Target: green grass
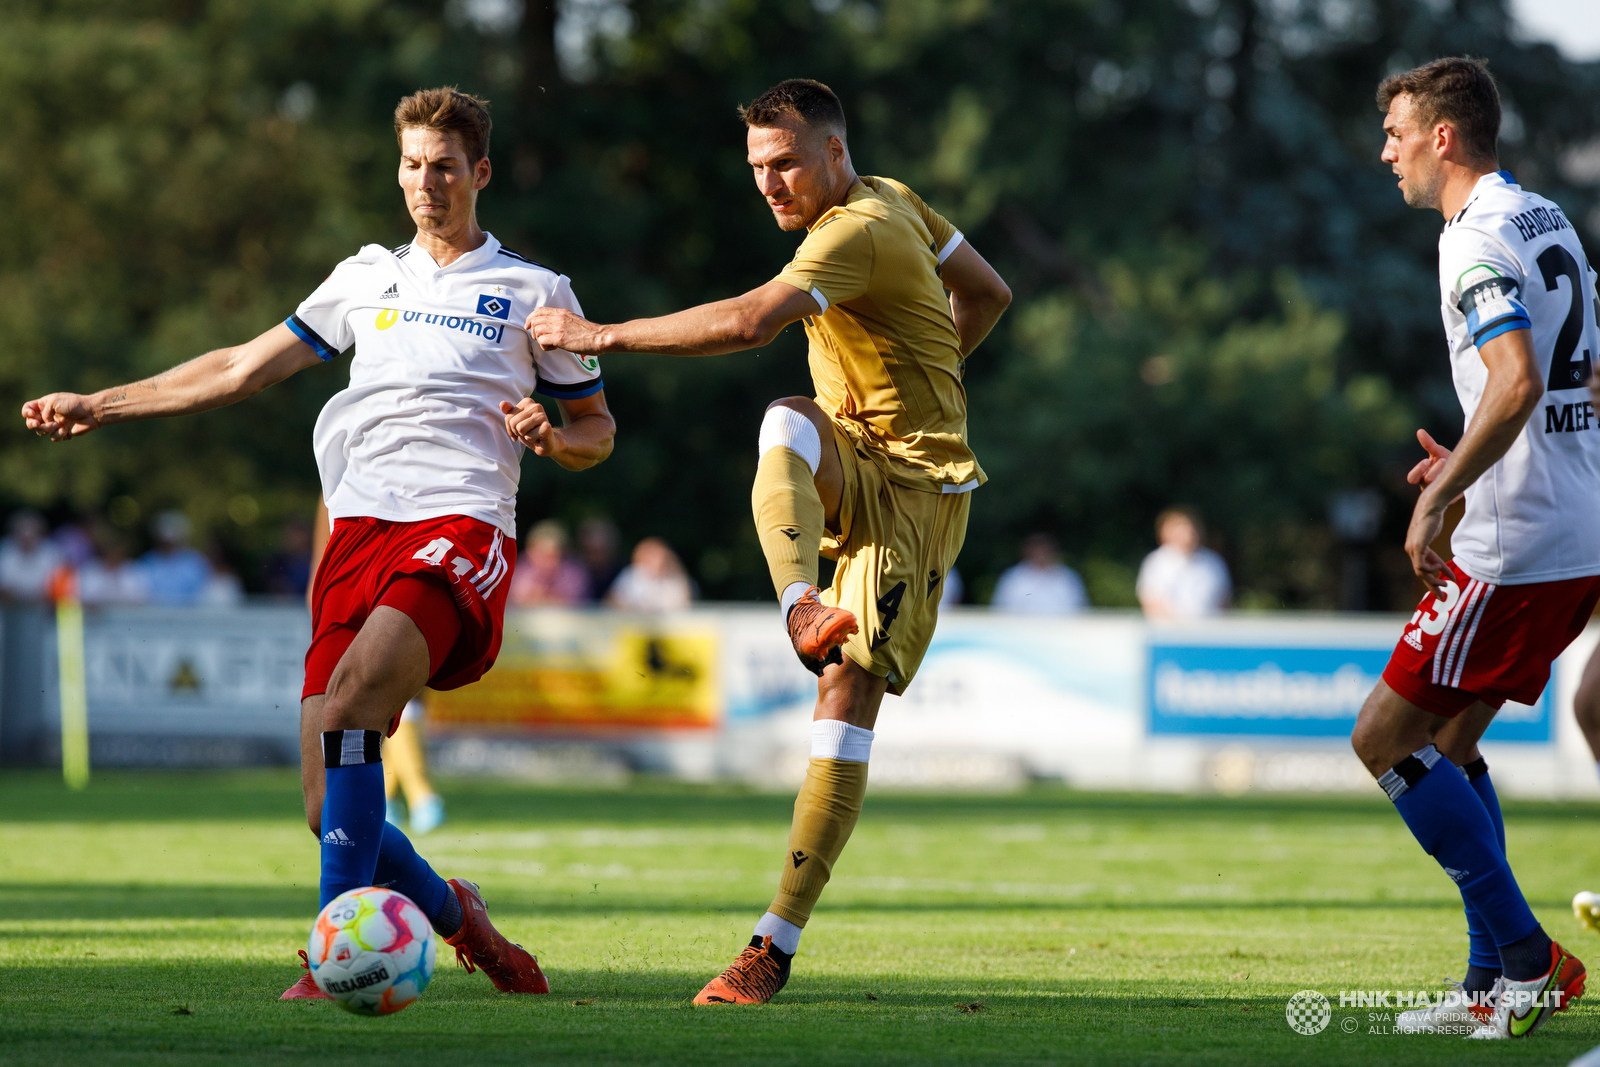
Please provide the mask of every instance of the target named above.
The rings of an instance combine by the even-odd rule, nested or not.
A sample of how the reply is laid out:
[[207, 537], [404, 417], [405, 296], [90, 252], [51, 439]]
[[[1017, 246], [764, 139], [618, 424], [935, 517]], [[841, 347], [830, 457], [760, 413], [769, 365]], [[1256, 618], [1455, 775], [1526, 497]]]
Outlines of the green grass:
[[[1336, 1008], [1330, 1029], [1308, 1038], [1287, 1028], [1283, 1005], [1295, 990], [1430, 989], [1464, 966], [1465, 931], [1454, 887], [1419, 850], [1384, 799], [1223, 799], [1082, 794], [1043, 788], [1005, 797], [874, 795], [807, 934], [790, 983], [774, 1004], [754, 1009], [692, 1009], [688, 998], [737, 951], [775, 886], [791, 799], [726, 789], [646, 785], [610, 792], [445, 782], [452, 823], [418, 843], [441, 871], [480, 880], [499, 926], [540, 954], [555, 989], [549, 998], [511, 998], [444, 962], [421, 1002], [391, 1019], [356, 1018], [327, 1003], [280, 1003], [315, 910], [316, 845], [300, 821], [297, 779], [287, 774], [99, 775], [85, 794], [68, 795], [51, 775], [0, 773], [0, 1064], [647, 1063], [736, 1064], [1085, 1062], [1114, 1064], [1561, 1063], [1600, 1042], [1600, 1008], [1582, 1003], [1522, 1043], [1368, 1034], [1367, 1012]], [[1600, 946], [1577, 929], [1566, 904], [1575, 889], [1600, 887], [1595, 805], [1517, 805], [1506, 809], [1512, 856], [1533, 906], [1553, 935], [1600, 963]]]

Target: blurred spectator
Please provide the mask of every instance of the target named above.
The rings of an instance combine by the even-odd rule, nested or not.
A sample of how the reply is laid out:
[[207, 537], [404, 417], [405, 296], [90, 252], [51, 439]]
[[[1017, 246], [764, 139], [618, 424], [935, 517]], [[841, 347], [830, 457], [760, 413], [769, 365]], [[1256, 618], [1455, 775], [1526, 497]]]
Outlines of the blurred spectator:
[[1056, 542], [1048, 534], [1036, 533], [1025, 538], [1022, 544], [1022, 561], [1002, 574], [995, 589], [991, 607], [998, 611], [1020, 614], [1050, 615], [1073, 614], [1085, 609], [1087, 601], [1084, 585], [1076, 572], [1061, 562]]
[[941, 609], [961, 603], [965, 592], [963, 579], [958, 569], [953, 565], [944, 578], [944, 583], [940, 597], [940, 605]]
[[82, 564], [78, 572], [80, 600], [87, 605], [123, 605], [146, 603], [149, 599], [149, 587], [143, 570], [130, 560], [127, 541], [121, 533], [109, 527], [96, 530], [95, 539], [99, 554]]
[[1157, 621], [1187, 620], [1219, 614], [1228, 607], [1231, 597], [1231, 580], [1225, 563], [1216, 553], [1202, 546], [1203, 529], [1198, 515], [1187, 508], [1170, 508], [1157, 517], [1156, 530], [1160, 547], [1146, 557], [1141, 566], [1137, 581], [1137, 594], [1146, 616]]
[[148, 586], [151, 603], [172, 606], [190, 606], [200, 603], [211, 577], [211, 567], [203, 555], [188, 545], [191, 528], [188, 518], [180, 511], [166, 511], [158, 514], [151, 524], [155, 547], [141, 558], [139, 565]]
[[9, 524], [9, 536], [0, 541], [0, 599], [16, 601], [37, 602], [48, 599], [51, 576], [65, 561], [59, 548], [47, 539], [48, 527], [43, 515], [33, 509], [22, 509], [12, 515]]
[[639, 542], [634, 549], [631, 564], [618, 574], [607, 596], [607, 602], [617, 609], [644, 612], [681, 610], [689, 607], [694, 597], [694, 588], [679, 559], [669, 546], [660, 538], [650, 537]]
[[577, 537], [580, 560], [588, 575], [588, 597], [595, 601], [603, 600], [622, 569], [618, 556], [619, 535], [615, 524], [606, 518], [597, 516], [583, 520], [578, 526]]
[[207, 553], [209, 571], [206, 583], [197, 601], [199, 605], [207, 607], [231, 607], [244, 603], [244, 588], [241, 580], [221, 545], [213, 541]]
[[82, 568], [96, 556], [96, 547], [92, 534], [82, 526], [76, 523], [68, 523], [56, 529], [51, 536], [51, 540], [60, 552], [64, 562], [74, 568]]
[[262, 571], [263, 586], [267, 593], [278, 596], [301, 598], [305, 596], [310, 581], [312, 548], [312, 526], [301, 519], [292, 519], [283, 526], [279, 551], [268, 559]]
[[523, 555], [517, 562], [509, 594], [510, 603], [520, 606], [570, 606], [588, 600], [589, 582], [588, 575], [582, 564], [566, 556], [567, 536], [562, 524], [552, 519], [533, 525], [527, 536]]

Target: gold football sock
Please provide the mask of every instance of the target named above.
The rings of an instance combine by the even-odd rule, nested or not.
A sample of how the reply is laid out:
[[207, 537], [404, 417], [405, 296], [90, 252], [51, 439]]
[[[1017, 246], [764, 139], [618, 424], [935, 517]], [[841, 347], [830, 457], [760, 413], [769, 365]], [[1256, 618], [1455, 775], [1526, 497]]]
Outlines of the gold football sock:
[[795, 925], [804, 927], [859, 816], [867, 781], [867, 762], [812, 758], [795, 806], [788, 853], [783, 866], [778, 893], [768, 910]]
[[752, 491], [752, 506], [758, 535], [776, 590], [780, 594], [794, 581], [816, 586], [819, 570], [818, 554], [825, 521], [824, 509], [808, 462], [789, 447], [771, 447], [761, 456]]
[[396, 781], [403, 788], [408, 806], [413, 806], [421, 799], [434, 793], [426, 774], [426, 764], [421, 742], [420, 731], [415, 723], [402, 720], [395, 732], [385, 743], [382, 755], [385, 777], [386, 795], [392, 798]]

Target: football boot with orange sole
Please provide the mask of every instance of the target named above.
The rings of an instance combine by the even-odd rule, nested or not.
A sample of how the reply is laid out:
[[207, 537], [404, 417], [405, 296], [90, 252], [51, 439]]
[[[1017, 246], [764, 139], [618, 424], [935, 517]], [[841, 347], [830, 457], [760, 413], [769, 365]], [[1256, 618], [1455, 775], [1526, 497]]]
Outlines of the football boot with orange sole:
[[774, 947], [770, 936], [756, 936], [727, 969], [707, 984], [693, 1000], [696, 1005], [721, 1004], [765, 1004], [784, 987], [789, 979], [792, 956]]
[[814, 674], [821, 676], [825, 666], [842, 662], [841, 646], [848, 637], [858, 632], [857, 620], [851, 612], [842, 608], [825, 606], [819, 599], [821, 589], [812, 585], [790, 608], [787, 619], [787, 628], [794, 649], [803, 665]]

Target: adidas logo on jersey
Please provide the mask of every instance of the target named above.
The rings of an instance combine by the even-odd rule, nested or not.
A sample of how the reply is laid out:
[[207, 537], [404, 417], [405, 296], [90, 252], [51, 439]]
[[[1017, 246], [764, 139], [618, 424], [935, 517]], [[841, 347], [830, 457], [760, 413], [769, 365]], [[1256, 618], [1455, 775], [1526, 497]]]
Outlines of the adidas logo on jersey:
[[1422, 650], [1422, 643], [1419, 629], [1408, 629], [1403, 636], [1404, 642], [1418, 651]]
[[392, 285], [378, 298], [381, 300], [389, 300], [398, 299], [399, 296], [397, 283]]
[[347, 836], [343, 830], [339, 828], [335, 828], [323, 836], [322, 843], [326, 844], [347, 846], [354, 847], [355, 842]]

